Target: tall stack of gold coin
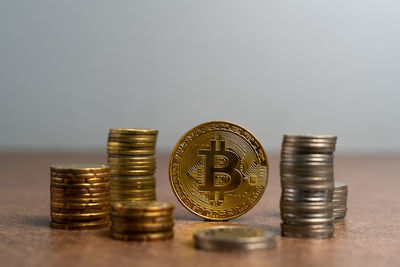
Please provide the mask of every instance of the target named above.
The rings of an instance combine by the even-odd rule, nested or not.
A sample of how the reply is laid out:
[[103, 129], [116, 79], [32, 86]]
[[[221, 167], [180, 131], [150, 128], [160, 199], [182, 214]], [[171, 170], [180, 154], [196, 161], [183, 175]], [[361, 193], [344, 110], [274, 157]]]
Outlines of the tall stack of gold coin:
[[113, 202], [111, 205], [111, 217], [112, 225], [110, 229], [112, 237], [116, 239], [127, 240], [145, 241], [162, 240], [173, 238], [173, 228], [174, 224], [173, 213], [174, 205], [169, 203], [154, 201], [125, 201], [123, 202]]
[[51, 219], [50, 228], [72, 230], [95, 229], [105, 228], [109, 226], [110, 210], [109, 187], [110, 168], [106, 165], [98, 164], [58, 164], [50, 167], [51, 172], [50, 183], [50, 193]]
[[154, 174], [156, 169], [155, 150], [158, 130], [150, 129], [110, 129], [108, 139], [107, 150], [108, 148], [108, 163], [111, 168], [111, 201], [146, 200], [156, 200], [155, 183], [155, 179]]

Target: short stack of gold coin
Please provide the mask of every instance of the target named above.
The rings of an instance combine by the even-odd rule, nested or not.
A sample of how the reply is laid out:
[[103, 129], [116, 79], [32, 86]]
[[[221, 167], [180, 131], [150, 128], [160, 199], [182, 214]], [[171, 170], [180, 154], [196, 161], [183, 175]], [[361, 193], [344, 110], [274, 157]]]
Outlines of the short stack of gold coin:
[[174, 224], [173, 213], [174, 205], [170, 203], [154, 201], [124, 201], [122, 202], [112, 202], [111, 207], [111, 236], [116, 239], [125, 240], [147, 241], [164, 240], [173, 238], [173, 228]]
[[155, 179], [154, 175], [156, 167], [155, 156], [154, 157], [158, 130], [152, 129], [110, 129], [108, 139], [107, 150], [108, 148], [108, 163], [111, 168], [111, 201], [156, 200], [155, 183]]
[[107, 165], [97, 164], [58, 164], [50, 167], [51, 174], [50, 181], [50, 194], [51, 220], [50, 227], [57, 229], [72, 230], [95, 229], [105, 228], [109, 226], [110, 217], [109, 213], [110, 209], [109, 186], [110, 169]]

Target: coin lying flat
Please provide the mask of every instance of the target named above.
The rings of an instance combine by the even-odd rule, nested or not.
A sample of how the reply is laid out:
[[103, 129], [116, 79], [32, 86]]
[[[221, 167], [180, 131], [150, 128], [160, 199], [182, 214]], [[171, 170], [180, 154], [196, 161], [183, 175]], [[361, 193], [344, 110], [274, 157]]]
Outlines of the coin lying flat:
[[158, 134], [158, 130], [154, 129], [147, 129], [129, 128], [117, 128], [113, 129], [110, 129], [109, 132], [110, 134], [123, 135], [147, 135], [156, 135]]
[[125, 202], [112, 203], [111, 206], [112, 210], [114, 210], [120, 212], [128, 212], [147, 211], [171, 211], [174, 209], [174, 205], [170, 203], [157, 201], [143, 201], [139, 202], [123, 201]]
[[110, 170], [109, 166], [101, 164], [93, 164], [73, 163], [70, 163], [66, 164], [58, 164], [50, 166], [51, 172], [62, 173], [79, 173], [77, 174], [84, 173], [102, 173], [107, 172]]
[[247, 212], [259, 201], [265, 190], [268, 180], [268, 163], [266, 154], [261, 144], [255, 136], [241, 126], [229, 122], [219, 121], [214, 121], [201, 124], [188, 131], [177, 143], [171, 155], [169, 167], [170, 182], [174, 192], [180, 202], [191, 212], [203, 218], [211, 220], [228, 220], [239, 216]]
[[282, 223], [281, 225], [281, 229], [282, 235], [287, 237], [302, 238], [310, 238], [323, 239], [332, 237], [334, 233], [334, 229], [332, 224], [322, 225], [324, 226], [317, 225], [313, 225], [314, 227], [303, 226], [289, 225]]
[[126, 233], [128, 234], [134, 232], [155, 232], [166, 231], [170, 229], [174, 226], [174, 221], [172, 220], [168, 222], [154, 222], [148, 223], [150, 222], [131, 223], [127, 224], [123, 222], [118, 222], [114, 220], [113, 219], [112, 227], [112, 231], [120, 233]]
[[106, 228], [108, 227], [110, 223], [109, 220], [101, 220], [103, 221], [95, 222], [73, 223], [64, 223], [50, 222], [50, 227], [54, 229], [67, 230], [92, 230]]
[[124, 234], [113, 232], [111, 232], [112, 237], [116, 239], [124, 240], [129, 241], [148, 241], [167, 240], [173, 238], [174, 235], [172, 230], [168, 230], [170, 231], [156, 232], [145, 233], [129, 234]]
[[275, 234], [269, 231], [262, 229], [253, 227], [241, 226], [215, 226], [201, 229], [196, 231], [193, 236], [195, 240], [196, 247], [201, 249], [222, 250], [233, 250], [237, 249], [244, 250], [267, 248], [272, 248], [276, 246]]
[[80, 209], [87, 210], [85, 209], [95, 208], [99, 208], [108, 207], [111, 205], [107, 202], [101, 203], [77, 203], [61, 202], [57, 202], [53, 201], [52, 203], [51, 201], [51, 207], [69, 209], [75, 209], [75, 210]]

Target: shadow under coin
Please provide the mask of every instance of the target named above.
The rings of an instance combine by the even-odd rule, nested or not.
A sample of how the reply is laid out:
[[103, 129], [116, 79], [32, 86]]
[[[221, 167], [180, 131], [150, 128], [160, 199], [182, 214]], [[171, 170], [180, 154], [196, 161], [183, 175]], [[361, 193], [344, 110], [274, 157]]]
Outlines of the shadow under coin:
[[50, 218], [49, 216], [41, 215], [26, 215], [20, 217], [20, 221], [22, 224], [31, 226], [45, 228], [49, 228], [50, 222]]

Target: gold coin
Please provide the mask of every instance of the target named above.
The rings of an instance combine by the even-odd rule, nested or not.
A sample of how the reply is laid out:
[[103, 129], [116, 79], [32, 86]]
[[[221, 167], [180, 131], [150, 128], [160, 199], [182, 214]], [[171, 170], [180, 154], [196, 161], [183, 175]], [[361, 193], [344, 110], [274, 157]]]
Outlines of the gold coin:
[[89, 193], [71, 194], [65, 194], [57, 192], [52, 192], [51, 190], [50, 195], [51, 197], [58, 198], [78, 198], [105, 198], [109, 197], [110, 194], [109, 191], [107, 191], [100, 193]]
[[104, 222], [94, 222], [74, 223], [64, 223], [50, 222], [50, 227], [54, 229], [65, 230], [92, 230], [106, 228], [110, 225], [110, 222], [108, 221]]
[[154, 180], [152, 181], [148, 181], [130, 182], [125, 182], [115, 181], [111, 181], [110, 186], [110, 188], [115, 187], [127, 188], [134, 187], [155, 187], [156, 183], [156, 181]]
[[154, 192], [156, 186], [154, 182], [153, 184], [143, 185], [125, 184], [112, 184], [111, 187], [111, 191], [117, 191], [121, 189], [124, 190], [145, 190], [152, 189]]
[[50, 174], [51, 177], [63, 178], [70, 179], [91, 179], [108, 178], [110, 175], [110, 170], [105, 171], [107, 172], [91, 173], [72, 173], [51, 171]]
[[138, 197], [120, 196], [112, 196], [110, 199], [111, 203], [115, 202], [126, 201], [154, 201], [156, 200], [156, 196], [148, 197]]
[[108, 172], [110, 168], [106, 165], [100, 164], [91, 164], [73, 163], [69, 163], [67, 164], [59, 164], [53, 165], [49, 168], [52, 172], [71, 173], [101, 173]]
[[74, 203], [106, 203], [110, 202], [110, 197], [99, 198], [93, 197], [94, 198], [88, 197], [65, 197], [55, 196], [51, 196], [50, 199], [51, 202]]
[[128, 157], [130, 156], [124, 157], [119, 157], [109, 156], [108, 158], [108, 162], [110, 163], [119, 164], [142, 163], [146, 163], [154, 165], [156, 161], [154, 156]]
[[153, 199], [157, 196], [156, 195], [155, 193], [151, 194], [144, 195], [136, 194], [113, 194], [109, 197], [112, 199], [119, 198], [125, 199], [123, 200], [138, 199], [142, 200], [149, 199]]
[[75, 224], [79, 225], [84, 224], [91, 223], [95, 224], [108, 223], [110, 222], [110, 217], [108, 214], [107, 216], [99, 218], [92, 218], [83, 220], [79, 219], [77, 220], [73, 219], [63, 218], [51, 217], [51, 222], [55, 222], [56, 223], [73, 225]]
[[69, 184], [61, 183], [51, 182], [51, 187], [62, 188], [76, 189], [81, 188], [108, 188], [109, 186], [109, 182], [103, 183], [89, 183], [73, 184]]
[[152, 148], [156, 146], [156, 143], [154, 142], [122, 142], [108, 141], [106, 146], [120, 148], [125, 148], [129, 149], [130, 148], [134, 149], [135, 148], [148, 147]]
[[113, 175], [110, 177], [111, 181], [131, 182], [137, 182], [141, 181], [145, 182], [150, 181], [155, 181], [155, 177], [154, 175], [142, 176], [129, 176], [117, 175]]
[[52, 202], [50, 203], [51, 207], [67, 209], [84, 209], [97, 208], [110, 207], [110, 203], [109, 202], [99, 203], [79, 203], [61, 202]]
[[50, 192], [55, 193], [66, 195], [76, 195], [95, 194], [103, 194], [109, 192], [109, 187], [107, 188], [98, 187], [96, 188], [76, 188], [72, 189], [68, 188], [64, 188], [50, 187]]
[[141, 162], [141, 163], [136, 162], [120, 163], [111, 163], [110, 161], [110, 165], [112, 169], [122, 169], [126, 170], [135, 169], [155, 169], [156, 165], [152, 163]]
[[129, 193], [136, 194], [134, 193], [141, 194], [145, 194], [143, 195], [149, 194], [153, 194], [155, 192], [154, 188], [150, 189], [134, 189], [122, 187], [116, 188], [115, 187], [111, 189], [110, 193]]
[[123, 234], [112, 232], [111, 233], [111, 234], [113, 238], [127, 241], [131, 240], [134, 241], [148, 241], [165, 240], [173, 238], [173, 232], [174, 231], [171, 230], [167, 231], [150, 233], [146, 233], [128, 234]]
[[133, 202], [126, 201], [126, 202], [113, 203], [112, 206], [112, 210], [118, 211], [121, 212], [127, 212], [148, 211], [153, 211], [151, 212], [160, 211], [171, 211], [174, 209], [174, 205], [170, 203], [166, 202], [155, 201]]
[[153, 190], [150, 192], [143, 192], [127, 191], [129, 190], [124, 191], [118, 190], [114, 190], [116, 191], [111, 191], [110, 194], [111, 197], [154, 197], [156, 194], [155, 190]]
[[[174, 219], [172, 215], [172, 210], [167, 213], [165, 211], [161, 211], [157, 215], [156, 212], [148, 212], [138, 211], [128, 214], [130, 215], [122, 214], [123, 215], [118, 214], [118, 212], [113, 211], [111, 215], [112, 215], [112, 221], [122, 223], [133, 223], [137, 222], [142, 223], [164, 223], [174, 221]], [[145, 216], [149, 214], [152, 216]], [[162, 215], [160, 217], [160, 214], [164, 214]]]
[[133, 186], [142, 186], [151, 185], [155, 185], [156, 183], [155, 179], [151, 180], [141, 180], [137, 181], [133, 180], [122, 181], [119, 179], [112, 179], [110, 183], [112, 187], [113, 186], [128, 186], [126, 187]]
[[100, 208], [94, 208], [78, 209], [64, 208], [60, 208], [51, 206], [50, 209], [51, 212], [54, 212], [66, 215], [73, 214], [83, 214], [102, 213], [108, 212], [110, 211], [110, 207], [109, 206], [105, 206]]
[[228, 220], [239, 216], [250, 210], [259, 200], [263, 194], [267, 185], [269, 168], [266, 154], [260, 142], [249, 131], [238, 125], [229, 122], [219, 121], [214, 121], [201, 124], [188, 131], [177, 143], [171, 155], [169, 169], [170, 182], [174, 192], [180, 202], [191, 212], [203, 218], [211, 220]]
[[117, 142], [136, 143], [149, 143], [156, 144], [157, 140], [157, 135], [140, 136], [136, 135], [132, 136], [126, 135], [120, 135], [110, 134], [107, 140], [107, 142]]
[[50, 212], [52, 218], [64, 219], [75, 220], [86, 220], [99, 218], [103, 218], [109, 216], [109, 212], [107, 211], [103, 211], [105, 212], [97, 212], [81, 214], [81, 213], [70, 214], [66, 214], [54, 212]]
[[164, 231], [172, 229], [174, 225], [174, 221], [164, 222], [157, 222], [153, 223], [143, 222], [118, 222], [113, 220], [112, 223], [111, 231], [121, 233], [125, 233], [146, 232], [157, 232]]
[[112, 174], [123, 175], [151, 175], [155, 173], [155, 169], [149, 169], [133, 170], [115, 169], [114, 168], [111, 172]]
[[135, 128], [134, 128], [117, 128], [113, 129], [110, 129], [109, 132], [111, 134], [130, 135], [156, 135], [158, 134], [158, 130], [154, 129]]
[[137, 156], [146, 155], [153, 155], [155, 154], [155, 150], [153, 149], [117, 149], [108, 147], [107, 149], [107, 153], [111, 155], [139, 155]]
[[50, 180], [52, 182], [66, 184], [82, 184], [87, 183], [91, 184], [104, 183], [108, 183], [110, 179], [106, 178], [97, 178], [79, 179], [73, 179], [65, 178], [51, 177]]

